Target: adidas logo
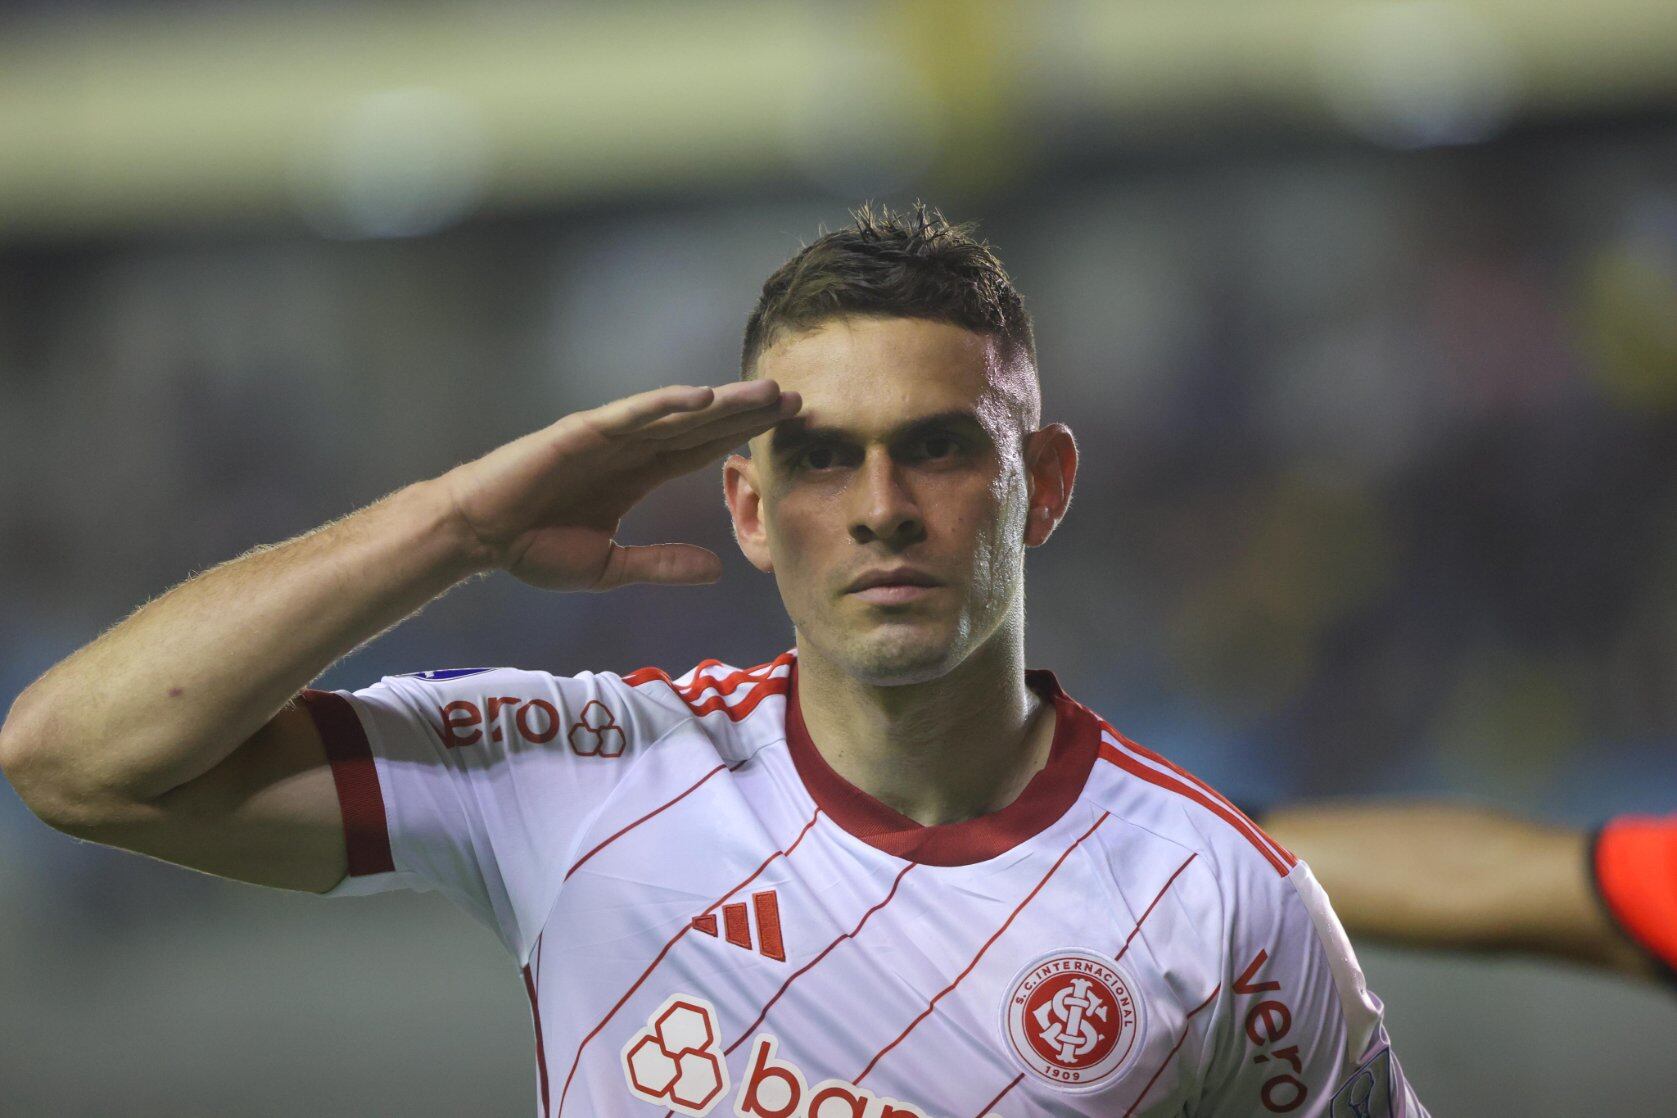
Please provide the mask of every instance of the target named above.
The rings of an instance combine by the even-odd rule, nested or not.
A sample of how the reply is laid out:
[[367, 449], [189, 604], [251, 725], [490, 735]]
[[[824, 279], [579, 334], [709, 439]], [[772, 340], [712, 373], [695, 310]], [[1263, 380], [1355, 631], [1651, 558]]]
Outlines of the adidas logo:
[[[721, 910], [721, 937], [729, 943], [747, 950], [756, 950], [760, 955], [783, 963], [786, 958], [782, 936], [777, 896], [774, 890], [753, 893], [749, 907], [743, 902], [726, 904]], [[708, 912], [692, 919], [692, 929], [712, 937], [719, 936], [718, 917], [714, 912]], [[753, 921], [755, 925], [755, 942], [753, 935]]]

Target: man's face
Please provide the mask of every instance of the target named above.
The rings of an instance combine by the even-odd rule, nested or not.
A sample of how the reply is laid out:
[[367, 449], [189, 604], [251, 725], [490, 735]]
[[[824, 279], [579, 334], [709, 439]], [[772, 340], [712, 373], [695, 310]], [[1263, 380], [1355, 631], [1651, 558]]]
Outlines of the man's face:
[[944, 676], [1006, 624], [1020, 625], [1029, 490], [1024, 438], [1036, 418], [1035, 370], [1003, 367], [995, 341], [950, 324], [903, 318], [845, 317], [783, 339], [761, 353], [756, 373], [803, 397], [801, 414], [752, 441], [750, 459], [732, 458], [728, 465], [729, 501], [742, 547], [756, 565], [773, 572], [800, 642], [857, 678], [880, 686], [911, 683]]

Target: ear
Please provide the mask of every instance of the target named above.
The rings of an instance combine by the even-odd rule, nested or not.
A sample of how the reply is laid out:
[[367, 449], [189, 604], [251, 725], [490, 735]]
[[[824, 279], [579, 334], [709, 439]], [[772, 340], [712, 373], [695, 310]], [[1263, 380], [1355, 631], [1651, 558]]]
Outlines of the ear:
[[1029, 507], [1025, 535], [1025, 544], [1032, 547], [1044, 544], [1069, 508], [1078, 465], [1078, 451], [1071, 430], [1064, 424], [1054, 423], [1027, 435], [1023, 447], [1027, 478]]
[[763, 573], [773, 573], [773, 566], [769, 549], [756, 462], [739, 454], [732, 454], [724, 462], [724, 494], [732, 522], [736, 541], [749, 562]]

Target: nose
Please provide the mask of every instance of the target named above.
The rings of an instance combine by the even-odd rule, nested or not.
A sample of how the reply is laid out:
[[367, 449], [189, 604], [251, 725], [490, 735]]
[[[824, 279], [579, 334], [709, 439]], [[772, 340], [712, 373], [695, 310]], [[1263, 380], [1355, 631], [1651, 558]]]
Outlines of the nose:
[[863, 544], [878, 541], [893, 547], [902, 547], [924, 538], [925, 526], [921, 511], [913, 493], [903, 482], [896, 463], [884, 448], [871, 448], [855, 475], [851, 494], [853, 505], [849, 532], [854, 541]]

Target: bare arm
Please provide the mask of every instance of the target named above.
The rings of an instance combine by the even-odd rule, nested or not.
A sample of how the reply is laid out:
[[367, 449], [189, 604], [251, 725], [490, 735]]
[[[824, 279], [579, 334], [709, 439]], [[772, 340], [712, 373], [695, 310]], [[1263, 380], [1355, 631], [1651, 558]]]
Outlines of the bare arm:
[[553, 589], [606, 589], [636, 581], [691, 583], [717, 578], [721, 562], [707, 550], [680, 544], [625, 549], [611, 539], [623, 514], [661, 481], [701, 466], [796, 411], [798, 399], [766, 380], [716, 388], [660, 389], [569, 417], [430, 481], [418, 483], [344, 519], [276, 547], [261, 548], [179, 585], [47, 672], [18, 698], [0, 731], [0, 766], [27, 806], [65, 832], [245, 881], [316, 891], [331, 888], [346, 872], [341, 819], [323, 747], [309, 719], [289, 701], [329, 664], [472, 574], [501, 567], [534, 584]]
[[1429, 948], [1536, 952], [1647, 977], [1655, 973], [1646, 956], [1623, 935], [1596, 899], [1589, 869], [1588, 835], [1580, 831], [1533, 823], [1499, 811], [1441, 803], [1391, 802], [1300, 804], [1264, 814], [1263, 827], [1312, 866], [1351, 936]]

